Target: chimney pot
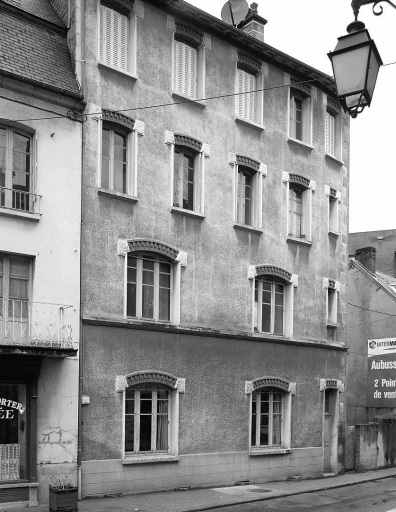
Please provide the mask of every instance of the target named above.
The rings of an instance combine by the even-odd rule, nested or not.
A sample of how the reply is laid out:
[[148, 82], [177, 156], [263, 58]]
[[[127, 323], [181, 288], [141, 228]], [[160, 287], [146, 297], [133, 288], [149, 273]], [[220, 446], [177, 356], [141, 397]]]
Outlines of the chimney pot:
[[367, 247], [356, 250], [355, 255], [356, 260], [362, 265], [371, 273], [375, 275], [376, 271], [376, 254], [377, 250], [373, 247]]

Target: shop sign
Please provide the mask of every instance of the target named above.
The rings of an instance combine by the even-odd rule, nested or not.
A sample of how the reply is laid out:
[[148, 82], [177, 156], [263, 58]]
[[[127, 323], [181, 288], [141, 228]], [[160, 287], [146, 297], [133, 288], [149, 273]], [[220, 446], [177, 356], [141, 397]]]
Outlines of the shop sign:
[[368, 374], [367, 389], [368, 393], [367, 398], [367, 407], [396, 407], [396, 338], [385, 338], [379, 339], [368, 340]]
[[0, 419], [13, 419], [19, 411], [19, 412], [24, 415], [25, 409], [21, 403], [5, 398], [0, 397]]

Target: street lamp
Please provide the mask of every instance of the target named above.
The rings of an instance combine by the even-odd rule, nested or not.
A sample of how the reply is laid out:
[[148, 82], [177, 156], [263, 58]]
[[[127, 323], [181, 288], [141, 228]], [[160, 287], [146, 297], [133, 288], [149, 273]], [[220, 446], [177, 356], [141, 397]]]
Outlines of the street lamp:
[[383, 10], [381, 6], [379, 11], [375, 10], [376, 6], [383, 1], [387, 2], [396, 9], [396, 6], [390, 0], [352, 0], [352, 8], [356, 19], [347, 27], [348, 35], [340, 37], [334, 51], [328, 54], [332, 63], [335, 81], [337, 86], [338, 97], [343, 107], [352, 117], [356, 117], [366, 106], [370, 106], [378, 74], [379, 69], [382, 64], [381, 58], [374, 42], [371, 38], [363, 22], [357, 20], [359, 9], [362, 5], [373, 4], [373, 14], [378, 15], [382, 14]]

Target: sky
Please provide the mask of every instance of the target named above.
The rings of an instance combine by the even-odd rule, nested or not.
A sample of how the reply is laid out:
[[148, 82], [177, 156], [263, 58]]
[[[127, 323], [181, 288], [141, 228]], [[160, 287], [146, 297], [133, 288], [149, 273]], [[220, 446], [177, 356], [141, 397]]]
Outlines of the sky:
[[[377, 17], [372, 13], [372, 4], [361, 7], [359, 17], [365, 24], [378, 49], [384, 64], [393, 63], [380, 69], [372, 102], [357, 118], [351, 120], [350, 199], [350, 217], [349, 228], [350, 232], [396, 229], [396, 100], [396, 38], [395, 34], [396, 22], [396, 10], [383, 0], [383, 14]], [[327, 53], [335, 48], [339, 37], [347, 34], [346, 27], [354, 19], [350, 0], [256, 0], [258, 7], [258, 13], [268, 21], [265, 27], [264, 38], [266, 43], [299, 60], [325, 73], [332, 75], [332, 68]], [[191, 4], [219, 18], [225, 0], [186, 0]]]

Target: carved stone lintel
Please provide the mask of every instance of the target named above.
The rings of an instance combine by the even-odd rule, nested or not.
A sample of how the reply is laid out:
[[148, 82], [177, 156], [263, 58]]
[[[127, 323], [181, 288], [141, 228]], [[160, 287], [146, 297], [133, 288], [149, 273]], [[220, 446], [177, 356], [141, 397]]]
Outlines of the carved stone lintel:
[[326, 388], [326, 379], [320, 379], [320, 391], [323, 392]]
[[335, 290], [338, 292], [340, 292], [341, 287], [340, 282], [336, 281], [335, 282]]
[[255, 279], [255, 278], [257, 275], [256, 267], [252, 265], [249, 265], [248, 268], [248, 279], [251, 280]]
[[328, 289], [329, 287], [329, 279], [325, 277], [323, 279], [323, 287], [324, 289]]
[[261, 70], [264, 77], [268, 77], [269, 75], [269, 67], [267, 63], [263, 62], [261, 66]]
[[290, 179], [289, 173], [287, 171], [283, 171], [282, 174], [282, 182], [284, 183], [288, 183]]
[[167, 15], [167, 30], [172, 31], [170, 32], [175, 32], [176, 30], [175, 18], [173, 16]]
[[316, 190], [316, 182], [312, 180], [311, 180], [309, 184], [309, 189], [311, 189], [314, 193]]
[[236, 47], [232, 46], [230, 48], [230, 60], [237, 62], [238, 60], [238, 52]]
[[134, 127], [134, 128], [138, 134], [139, 135], [144, 136], [145, 132], [145, 124], [143, 121], [139, 120], [135, 120]]
[[117, 243], [117, 251], [119, 256], [126, 256], [129, 251], [130, 253], [129, 245], [127, 240], [123, 240], [119, 239]]
[[204, 33], [203, 44], [205, 49], [211, 51], [211, 35], [207, 33]]
[[201, 147], [201, 151], [205, 157], [210, 157], [211, 146], [209, 144], [203, 143]]
[[337, 382], [337, 387], [339, 392], [341, 393], [345, 392], [345, 386], [343, 382], [339, 380]]
[[235, 165], [237, 161], [236, 156], [236, 154], [234, 153], [229, 153], [228, 156], [228, 163], [231, 165]]
[[142, 1], [140, 0], [135, 0], [133, 10], [138, 17], [142, 19], [144, 19], [144, 5]]
[[174, 144], [174, 133], [169, 131], [165, 131], [165, 144], [170, 145]]
[[296, 396], [296, 382], [290, 382], [289, 387], [289, 393], [291, 393], [291, 395]]
[[254, 389], [253, 386], [253, 382], [251, 381], [245, 381], [245, 393], [246, 395], [250, 395], [252, 394]]
[[297, 288], [298, 286], [298, 274], [292, 274], [292, 276], [290, 280], [290, 284], [291, 283], [293, 287]]
[[183, 267], [187, 267], [187, 253], [182, 251], [180, 251], [177, 256], [176, 259], [180, 264]]
[[124, 376], [117, 376], [116, 379], [116, 392], [120, 393], [124, 391], [128, 386], [126, 377]]
[[325, 191], [325, 195], [328, 196], [330, 196], [330, 186], [329, 186], [325, 184], [324, 187]]
[[261, 163], [260, 166], [259, 171], [262, 175], [266, 177], [267, 175], [267, 165], [263, 163]]
[[184, 394], [185, 392], [185, 383], [186, 379], [184, 378], [178, 378], [175, 385], [175, 389], [177, 389], [180, 394]]

